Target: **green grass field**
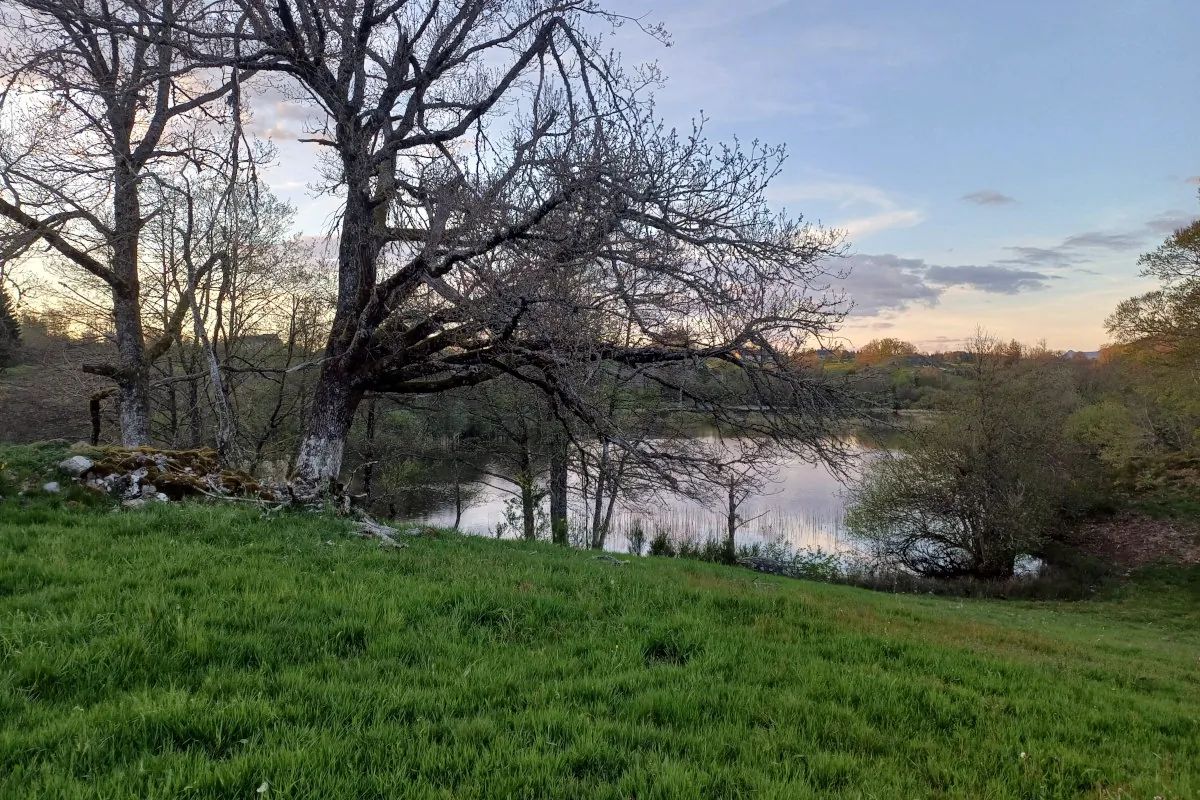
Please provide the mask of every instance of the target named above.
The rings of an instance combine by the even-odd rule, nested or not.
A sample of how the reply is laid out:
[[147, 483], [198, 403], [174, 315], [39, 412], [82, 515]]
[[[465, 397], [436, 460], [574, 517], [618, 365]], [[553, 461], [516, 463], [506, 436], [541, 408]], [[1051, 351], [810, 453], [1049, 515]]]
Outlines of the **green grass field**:
[[0, 503], [0, 797], [7, 798], [658, 798], [1199, 797], [1200, 786], [1200, 583], [1194, 574], [1160, 571], [1105, 602], [1038, 604], [896, 596], [777, 578], [702, 563], [646, 558], [619, 567], [542, 543], [505, 543], [451, 535], [412, 539], [404, 550], [387, 552], [352, 536], [334, 517], [290, 515], [266, 520], [253, 508], [196, 505], [111, 513], [106, 507], [61, 508], [9, 498]]

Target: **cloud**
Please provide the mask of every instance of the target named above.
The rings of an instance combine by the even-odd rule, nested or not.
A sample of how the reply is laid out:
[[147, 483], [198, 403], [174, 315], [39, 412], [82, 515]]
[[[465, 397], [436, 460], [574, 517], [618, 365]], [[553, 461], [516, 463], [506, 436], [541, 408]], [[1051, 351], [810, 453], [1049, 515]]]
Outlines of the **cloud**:
[[[856, 254], [847, 259], [849, 274], [841, 286], [854, 303], [852, 314], [858, 317], [878, 317], [888, 312], [903, 311], [914, 305], [930, 307], [937, 305], [943, 293], [951, 287], [961, 287], [992, 294], [1014, 294], [1047, 289], [1056, 277], [1035, 271], [995, 265], [978, 266], [974, 265], [948, 266], [930, 265], [923, 259], [902, 257], [891, 254]], [[875, 327], [882, 330], [892, 323], [878, 322]]]
[[923, 213], [914, 209], [896, 209], [882, 212], [868, 216], [845, 220], [837, 226], [847, 231], [851, 238], [890, 229], [912, 227], [921, 223], [924, 219]]
[[988, 189], [984, 189], [964, 195], [960, 200], [982, 206], [990, 206], [1010, 204], [1017, 202], [1014, 198], [995, 190]]
[[921, 209], [903, 206], [883, 189], [872, 185], [854, 182], [829, 181], [786, 185], [772, 188], [769, 192], [770, 201], [781, 204], [803, 204], [815, 201], [825, 201], [824, 205], [832, 205], [845, 215], [831, 223], [835, 227], [846, 230], [852, 238], [890, 229], [914, 227], [924, 221], [925, 215]]
[[1065, 249], [1088, 248], [1106, 249], [1120, 251], [1137, 248], [1141, 243], [1142, 237], [1135, 234], [1113, 234], [1097, 232], [1091, 232], [1072, 236], [1067, 238], [1060, 247]]
[[1040, 246], [1011, 246], [1004, 249], [1012, 254], [1012, 258], [1002, 259], [997, 263], [1006, 264], [1016, 264], [1030, 267], [1051, 268], [1065, 268], [1091, 259], [1093, 251], [1104, 250], [1115, 252], [1125, 252], [1144, 247], [1147, 231], [1158, 232], [1161, 226], [1176, 224], [1181, 218], [1182, 212], [1165, 212], [1147, 223], [1143, 230], [1119, 233], [1091, 231], [1067, 237], [1059, 244], [1046, 247]]
[[925, 273], [925, 279], [931, 283], [943, 286], [963, 286], [990, 293], [1015, 294], [1024, 291], [1037, 291], [1047, 287], [1047, 282], [1056, 278], [1039, 272], [1016, 269], [994, 265], [984, 266], [930, 266]]
[[273, 86], [268, 86], [258, 90], [250, 100], [251, 118], [246, 129], [255, 135], [277, 141], [288, 141], [310, 135], [321, 119], [321, 113], [310, 103], [295, 97]]
[[925, 283], [922, 275], [927, 266], [922, 259], [908, 259], [889, 254], [877, 255], [859, 255], [848, 257], [849, 277], [841, 284], [854, 303], [853, 313], [857, 316], [876, 316], [886, 310], [903, 310], [914, 304], [935, 306], [942, 291]]
[[959, 349], [965, 346], [971, 337], [954, 337], [942, 335], [932, 338], [919, 340], [915, 340], [913, 343], [919, 346], [923, 346], [929, 351], [944, 350], [948, 348], [955, 349]]
[[1194, 222], [1197, 218], [1196, 214], [1180, 211], [1166, 211], [1147, 222], [1146, 226], [1151, 232], [1161, 235], [1168, 235]]
[[1061, 246], [1047, 248], [1027, 246], [1012, 246], [1004, 249], [1014, 254], [1013, 258], [999, 260], [999, 263], [1046, 267], [1065, 267], [1075, 263], [1079, 259]]

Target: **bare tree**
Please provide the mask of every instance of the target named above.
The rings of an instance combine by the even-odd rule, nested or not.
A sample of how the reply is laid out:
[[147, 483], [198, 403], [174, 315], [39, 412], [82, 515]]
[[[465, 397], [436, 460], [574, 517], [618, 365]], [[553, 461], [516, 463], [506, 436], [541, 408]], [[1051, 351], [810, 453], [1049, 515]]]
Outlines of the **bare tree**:
[[733, 440], [722, 442], [718, 452], [712, 456], [712, 481], [720, 490], [720, 500], [725, 519], [725, 559], [731, 563], [735, 562], [737, 557], [736, 536], [741, 527], [763, 516], [748, 517], [744, 514], [746, 505], [755, 498], [762, 496], [774, 478], [778, 468], [779, 453], [774, 443], [770, 441]]
[[[294, 485], [299, 495], [321, 494], [338, 475], [354, 410], [366, 392], [431, 393], [508, 375], [541, 389], [556, 407], [619, 444], [620, 431], [574, 382], [596, 369], [721, 361], [740, 374], [758, 412], [753, 428], [773, 436], [790, 436], [834, 457], [825, 437], [830, 419], [845, 411], [838, 395], [800, 369], [791, 354], [806, 340], [833, 332], [846, 310], [839, 296], [828, 294], [825, 258], [840, 251], [841, 236], [769, 211], [763, 192], [783, 161], [781, 148], [715, 147], [696, 130], [679, 134], [658, 124], [643, 89], [659, 80], [653, 69], [626, 71], [607, 51], [602, 29], [627, 21], [587, 0], [469, 0], [451, 5], [429, 0], [389, 4], [368, 0], [227, 0], [212, 6], [211, 20], [224, 15], [232, 60], [211, 62], [269, 73], [317, 118], [309, 140], [327, 149], [327, 188], [343, 197], [338, 246], [338, 293], [313, 405], [297, 461]], [[696, 408], [743, 422], [695, 393]]]
[[[210, 128], [216, 121], [213, 102], [230, 93], [234, 81], [218, 71], [195, 72], [180, 56], [179, 39], [204, 13], [199, 4], [165, 2], [154, 15], [120, 0], [5, 0], [0, 8], [6, 39], [0, 54], [2, 128], [0, 132], [0, 248], [0, 263], [43, 249], [78, 272], [98, 280], [107, 291], [114, 327], [116, 361], [84, 366], [87, 371], [113, 379], [118, 386], [121, 439], [126, 446], [148, 445], [151, 437], [150, 391], [151, 365], [168, 350], [189, 309], [186, 302], [178, 303], [159, 335], [149, 341], [142, 317], [139, 250], [143, 227], [158, 210], [145, 207], [146, 190], [164, 164], [184, 159], [199, 168], [224, 162]], [[213, 266], [211, 261], [197, 266], [197, 278]]]

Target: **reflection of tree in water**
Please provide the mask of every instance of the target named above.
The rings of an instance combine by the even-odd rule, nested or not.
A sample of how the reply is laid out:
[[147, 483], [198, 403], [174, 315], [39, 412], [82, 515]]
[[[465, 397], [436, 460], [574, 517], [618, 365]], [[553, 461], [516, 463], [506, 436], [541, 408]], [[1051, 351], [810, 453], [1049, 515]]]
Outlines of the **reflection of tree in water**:
[[352, 469], [348, 471], [347, 484], [352, 492], [363, 495], [362, 501], [371, 513], [393, 519], [426, 516], [437, 509], [457, 508], [460, 514], [480, 493], [488, 458], [479, 445], [483, 432], [454, 396], [445, 398], [435, 406], [426, 407], [403, 399], [380, 397], [363, 404], [364, 425], [354, 426], [357, 435], [351, 444]]

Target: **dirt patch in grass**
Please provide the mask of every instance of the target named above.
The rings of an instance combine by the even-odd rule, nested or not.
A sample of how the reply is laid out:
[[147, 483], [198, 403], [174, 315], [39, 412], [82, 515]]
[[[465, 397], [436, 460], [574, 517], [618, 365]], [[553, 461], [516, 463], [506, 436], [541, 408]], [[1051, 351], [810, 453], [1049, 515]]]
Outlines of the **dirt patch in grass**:
[[1152, 517], [1140, 513], [1124, 512], [1109, 518], [1084, 524], [1074, 533], [1071, 543], [1083, 552], [1090, 553], [1128, 569], [1135, 569], [1155, 563], [1171, 563], [1187, 565], [1200, 564], [1200, 528], [1194, 522]]

